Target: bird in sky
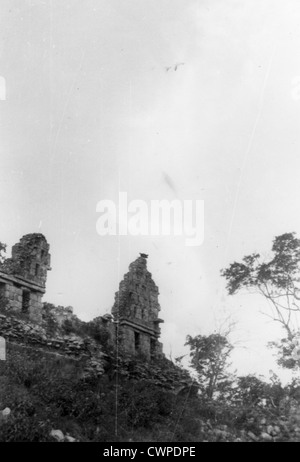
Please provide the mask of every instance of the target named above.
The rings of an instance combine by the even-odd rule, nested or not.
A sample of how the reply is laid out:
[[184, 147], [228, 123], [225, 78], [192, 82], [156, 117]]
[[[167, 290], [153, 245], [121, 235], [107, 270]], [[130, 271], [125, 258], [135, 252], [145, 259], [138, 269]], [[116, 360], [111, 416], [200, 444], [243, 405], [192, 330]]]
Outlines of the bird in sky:
[[186, 63], [177, 63], [173, 66], [166, 67], [166, 72], [167, 72], [172, 69], [175, 71], [177, 71], [178, 67], [185, 64]]

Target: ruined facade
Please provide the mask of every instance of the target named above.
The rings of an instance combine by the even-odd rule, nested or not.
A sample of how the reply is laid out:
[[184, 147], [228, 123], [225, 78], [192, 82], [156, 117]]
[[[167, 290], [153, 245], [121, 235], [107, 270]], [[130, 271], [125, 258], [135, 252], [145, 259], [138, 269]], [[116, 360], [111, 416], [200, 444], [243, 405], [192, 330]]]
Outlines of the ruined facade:
[[0, 266], [0, 296], [6, 300], [10, 310], [21, 313], [28, 313], [29, 318], [39, 321], [42, 319], [42, 309], [43, 307], [42, 298], [45, 292], [45, 288], [47, 276], [47, 271], [50, 270], [50, 262], [49, 245], [42, 234], [39, 233], [35, 234], [28, 234], [22, 237], [19, 242], [12, 247], [12, 253], [11, 258], [6, 259]]
[[[111, 315], [100, 316], [93, 321], [94, 327], [107, 336], [109, 344], [113, 347], [118, 343], [123, 352], [133, 356], [140, 355], [147, 360], [157, 358], [162, 355], [162, 346], [159, 341], [160, 333], [159, 323], [164, 322], [158, 317], [160, 309], [158, 299], [159, 291], [147, 267], [147, 255], [141, 254], [138, 258], [130, 264], [128, 272], [120, 283], [119, 290], [116, 294]], [[12, 256], [0, 264], [0, 298], [7, 304], [6, 309], [13, 313], [22, 313], [28, 316], [28, 320], [33, 320], [41, 325], [45, 325], [45, 319], [53, 319], [60, 329], [67, 320], [70, 328], [77, 323], [71, 307], [56, 307], [48, 303], [44, 304], [42, 300], [46, 287], [47, 273], [50, 269], [50, 262], [49, 245], [43, 235], [39, 234], [28, 234], [22, 237], [19, 242], [12, 247]]]
[[[197, 385], [187, 372], [175, 365], [162, 354], [162, 345], [159, 341], [160, 333], [159, 325], [162, 321], [158, 316], [160, 309], [158, 299], [159, 291], [147, 267], [147, 255], [141, 254], [129, 267], [129, 271], [121, 282], [117, 293], [111, 314], [105, 314], [87, 322], [82, 321], [73, 314], [72, 307], [55, 306], [49, 303], [42, 303], [48, 271], [50, 267], [49, 246], [43, 234], [27, 234], [12, 249], [12, 256], [0, 264], [0, 299], [2, 307], [7, 303], [7, 307], [0, 312], [0, 340], [3, 335], [4, 344], [0, 345], [0, 360], [7, 359], [4, 355], [18, 352], [26, 358], [29, 353], [47, 358], [62, 358], [67, 361], [74, 361], [81, 364], [83, 381], [102, 377], [106, 380], [113, 381], [117, 374], [118, 380], [145, 380], [150, 384], [178, 394], [188, 390], [189, 395], [198, 391]], [[15, 313], [22, 313], [26, 316], [16, 316]]]
[[151, 274], [147, 269], [147, 255], [141, 253], [139, 257], [129, 265], [129, 271], [124, 277], [119, 286], [119, 290], [115, 295], [115, 302], [112, 309], [112, 313], [117, 324], [119, 333], [120, 348], [125, 352], [132, 355], [141, 354], [148, 360], [157, 357], [162, 354], [162, 344], [159, 342], [160, 330], [159, 324], [163, 322], [158, 316], [160, 309], [158, 298], [159, 293], [158, 288], [154, 282]]

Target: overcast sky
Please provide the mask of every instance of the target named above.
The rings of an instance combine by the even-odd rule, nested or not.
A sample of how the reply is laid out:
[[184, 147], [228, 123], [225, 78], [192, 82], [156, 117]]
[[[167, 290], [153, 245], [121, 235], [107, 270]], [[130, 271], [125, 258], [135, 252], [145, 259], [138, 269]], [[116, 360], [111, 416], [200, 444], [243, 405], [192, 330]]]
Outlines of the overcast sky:
[[[186, 335], [210, 334], [230, 315], [237, 323], [233, 338], [242, 342], [235, 354], [235, 363], [241, 373], [251, 372], [266, 373], [275, 367], [269, 352], [263, 345], [280, 334], [273, 324], [258, 312], [264, 308], [263, 300], [245, 295], [227, 296], [220, 269], [254, 251], [267, 255], [274, 237], [285, 232], [300, 232], [299, 192], [300, 149], [300, 4], [297, 0], [91, 0], [2, 0], [0, 20], [0, 74], [6, 80], [6, 101], [0, 101], [0, 212], [0, 240], [11, 246], [25, 233], [43, 232], [51, 246], [52, 270], [48, 276], [46, 300], [56, 304], [73, 306], [75, 314], [86, 320], [110, 311], [118, 285], [129, 265], [142, 252], [149, 253], [148, 266], [160, 290], [163, 350], [176, 357], [186, 351], [183, 347]], [[96, 204], [103, 199], [117, 200], [119, 191], [126, 191], [129, 199], [205, 200], [205, 240], [200, 247], [186, 247], [184, 237], [166, 237], [98, 236]]]

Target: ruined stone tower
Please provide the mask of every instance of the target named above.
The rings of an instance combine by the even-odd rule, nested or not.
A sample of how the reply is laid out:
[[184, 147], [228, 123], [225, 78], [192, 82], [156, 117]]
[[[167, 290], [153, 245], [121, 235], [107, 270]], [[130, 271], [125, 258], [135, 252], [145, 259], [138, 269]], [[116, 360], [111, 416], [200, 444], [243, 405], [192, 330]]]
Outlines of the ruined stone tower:
[[30, 318], [40, 322], [42, 315], [42, 297], [45, 292], [45, 288], [47, 276], [47, 271], [50, 270], [50, 262], [49, 245], [43, 235], [39, 233], [35, 234], [28, 234], [22, 237], [19, 242], [12, 247], [12, 256], [6, 260], [0, 267], [0, 294], [7, 300], [9, 309], [17, 312], [28, 313]]
[[120, 346], [126, 353], [134, 355], [141, 354], [148, 360], [162, 354], [162, 345], [159, 341], [160, 331], [159, 324], [163, 322], [158, 316], [160, 309], [158, 298], [159, 293], [158, 288], [154, 282], [151, 274], [147, 269], [147, 255], [141, 253], [139, 257], [129, 265], [129, 271], [124, 277], [119, 286], [119, 290], [115, 295], [115, 300], [112, 311], [115, 321], [117, 321], [120, 335]]

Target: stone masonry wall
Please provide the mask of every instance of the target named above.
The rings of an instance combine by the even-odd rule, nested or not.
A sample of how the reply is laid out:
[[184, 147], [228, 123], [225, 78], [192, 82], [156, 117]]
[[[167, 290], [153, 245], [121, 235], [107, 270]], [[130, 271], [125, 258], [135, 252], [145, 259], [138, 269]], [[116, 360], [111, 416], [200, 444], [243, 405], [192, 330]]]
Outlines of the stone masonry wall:
[[50, 262], [49, 245], [43, 235], [39, 233], [34, 233], [32, 234], [28, 234], [22, 237], [19, 242], [12, 247], [12, 257], [7, 261], [6, 265], [14, 268], [14, 274], [21, 276], [28, 280], [34, 282], [42, 287], [46, 287], [47, 271], [50, 270]]
[[72, 307], [64, 307], [42, 302], [46, 284], [47, 272], [50, 268], [49, 246], [43, 234], [27, 234], [12, 249], [12, 257], [7, 259], [0, 266], [0, 335], [10, 344], [22, 348], [33, 349], [42, 354], [58, 355], [71, 359], [84, 360], [86, 365], [84, 379], [103, 375], [106, 370], [112, 370], [122, 377], [136, 380], [145, 379], [156, 385], [175, 391], [179, 388], [194, 385], [188, 373], [180, 369], [167, 360], [162, 353], [162, 344], [158, 341], [160, 334], [159, 323], [163, 321], [158, 318], [160, 307], [158, 300], [159, 291], [147, 267], [147, 255], [143, 254], [130, 264], [129, 271], [121, 282], [117, 293], [111, 315], [106, 314], [86, 323], [77, 318], [73, 313]]
[[119, 290], [115, 295], [115, 301], [112, 310], [113, 317], [119, 322], [120, 341], [125, 351], [129, 354], [143, 354], [148, 360], [155, 355], [162, 354], [161, 344], [158, 340], [160, 334], [159, 323], [163, 321], [158, 318], [160, 307], [158, 300], [159, 289], [154, 282], [151, 274], [147, 268], [147, 256], [143, 254], [129, 265], [129, 272], [124, 275], [124, 279], [120, 283]]
[[18, 319], [13, 316], [8, 316], [0, 313], [0, 334], [8, 343], [18, 345], [25, 348], [31, 348], [41, 352], [41, 354], [47, 353], [48, 354], [57, 355], [76, 360], [80, 360], [84, 359], [85, 365], [84, 375], [86, 378], [92, 375], [98, 377], [103, 375], [105, 371], [106, 358], [106, 354], [102, 352], [101, 346], [95, 342], [92, 338], [83, 338], [77, 335], [72, 334], [68, 335], [64, 335], [56, 333], [54, 336], [49, 335], [46, 329], [38, 324], [34, 324], [27, 320]]
[[158, 314], [160, 310], [160, 306], [158, 300], [159, 293], [158, 288], [154, 282], [151, 274], [147, 269], [147, 259], [141, 256], [129, 265], [129, 272], [124, 275], [124, 279], [120, 282], [119, 290], [115, 295], [115, 302], [111, 313], [116, 317], [129, 317], [149, 326], [150, 327], [155, 328], [157, 327], [153, 324], [158, 318]]
[[49, 245], [43, 235], [38, 233], [24, 235], [12, 248], [12, 253], [11, 257], [6, 259], [0, 265], [0, 286], [2, 298], [6, 300], [8, 307], [12, 312], [27, 313], [29, 318], [38, 322], [42, 321], [42, 298], [45, 291], [47, 272], [50, 268], [50, 262]]
[[74, 335], [66, 336], [58, 335], [54, 337], [49, 336], [44, 328], [37, 324], [33, 324], [26, 320], [18, 319], [12, 316], [7, 316], [3, 314], [0, 314], [0, 335], [6, 339], [18, 343], [30, 345], [43, 348], [47, 350], [52, 350], [69, 355], [79, 356], [84, 353], [87, 354], [88, 350], [87, 346], [83, 339]]
[[28, 314], [29, 318], [33, 319], [37, 321], [41, 321], [42, 317], [42, 309], [43, 305], [42, 300], [42, 296], [43, 294], [37, 291], [27, 289], [7, 281], [6, 283], [2, 283], [3, 288], [2, 293], [8, 304], [9, 309], [13, 312], [20, 313], [24, 311], [23, 302], [23, 294], [25, 289], [28, 295], [28, 302], [27, 306], [25, 310]]

